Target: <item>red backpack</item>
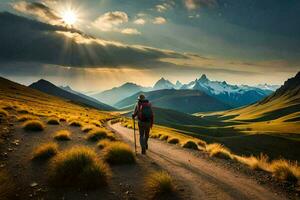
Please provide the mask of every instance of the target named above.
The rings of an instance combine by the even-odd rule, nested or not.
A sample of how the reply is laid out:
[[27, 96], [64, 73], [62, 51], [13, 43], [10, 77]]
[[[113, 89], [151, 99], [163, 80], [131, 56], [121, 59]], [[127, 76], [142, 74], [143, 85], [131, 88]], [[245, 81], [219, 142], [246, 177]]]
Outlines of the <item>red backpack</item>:
[[138, 119], [143, 122], [151, 122], [153, 117], [152, 107], [151, 106], [151, 102], [150, 104], [147, 100], [146, 102], [140, 102], [138, 105]]

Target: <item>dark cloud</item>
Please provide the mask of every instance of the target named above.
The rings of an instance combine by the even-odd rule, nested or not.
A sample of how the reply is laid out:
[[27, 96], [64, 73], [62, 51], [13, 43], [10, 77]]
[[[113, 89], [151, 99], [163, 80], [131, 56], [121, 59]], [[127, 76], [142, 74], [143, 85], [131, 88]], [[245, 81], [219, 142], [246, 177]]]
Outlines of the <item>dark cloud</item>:
[[62, 21], [60, 17], [50, 8], [44, 4], [43, 3], [35, 2], [31, 2], [22, 1], [12, 4], [12, 6], [15, 10], [19, 12], [27, 15], [31, 15], [45, 22], [53, 24], [58, 24], [62, 23]]
[[161, 50], [149, 47], [128, 45], [94, 38], [85, 35], [78, 31], [73, 29], [69, 29], [65, 27], [46, 24], [8, 13], [0, 13], [0, 26], [5, 27], [0, 33], [0, 61], [5, 62], [11, 61], [26, 62], [37, 62], [49, 64], [78, 67], [106, 67], [127, 66], [134, 67], [143, 66], [146, 62], [156, 63], [154, 67], [161, 66], [165, 63], [159, 61], [159, 59], [166, 58], [186, 58], [182, 54], [170, 51]]

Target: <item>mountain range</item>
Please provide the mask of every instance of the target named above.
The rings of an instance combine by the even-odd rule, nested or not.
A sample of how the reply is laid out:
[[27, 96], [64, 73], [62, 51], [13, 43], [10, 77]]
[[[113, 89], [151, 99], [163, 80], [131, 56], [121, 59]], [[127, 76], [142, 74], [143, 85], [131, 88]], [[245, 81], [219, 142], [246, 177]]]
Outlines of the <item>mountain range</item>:
[[[215, 111], [226, 110], [231, 108], [230, 106], [215, 98], [209, 95], [204, 92], [197, 90], [183, 90], [167, 89], [162, 90], [158, 90], [147, 92], [143, 92], [143, 93], [151, 102], [154, 107], [157, 107], [174, 110], [187, 113], [203, 112], [210, 111]], [[135, 94], [122, 100], [115, 104], [115, 107], [122, 109], [133, 109], [135, 103], [138, 95], [142, 93], [141, 91]]]
[[230, 107], [234, 108], [251, 104], [256, 102], [264, 98], [274, 92], [279, 86], [273, 85], [263, 84], [255, 86], [239, 85], [233, 85], [229, 84], [224, 81], [210, 81], [204, 73], [200, 78], [192, 81], [186, 84], [182, 84], [179, 80], [174, 84], [170, 81], [164, 78], [159, 79], [154, 85], [153, 87], [145, 87], [138, 85], [134, 83], [126, 83], [119, 87], [115, 87], [109, 90], [95, 94], [93, 97], [103, 102], [113, 106], [120, 107], [119, 102], [128, 97], [137, 93], [169, 89], [184, 90], [192, 90], [205, 92], [208, 95], [217, 99]]
[[48, 94], [66, 99], [71, 101], [75, 103], [81, 104], [102, 110], [107, 111], [112, 111], [117, 110], [113, 107], [108, 105], [101, 102], [97, 100], [80, 93], [73, 90], [69, 87], [63, 87], [63, 89], [57, 86], [50, 82], [43, 79], [29, 85], [29, 87], [40, 91]]

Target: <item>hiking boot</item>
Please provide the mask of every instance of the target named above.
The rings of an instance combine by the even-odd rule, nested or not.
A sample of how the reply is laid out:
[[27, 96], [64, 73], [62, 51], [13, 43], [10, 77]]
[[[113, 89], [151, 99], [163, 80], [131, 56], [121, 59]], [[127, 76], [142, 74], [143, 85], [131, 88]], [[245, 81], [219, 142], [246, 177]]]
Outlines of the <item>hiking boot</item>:
[[146, 149], [143, 148], [141, 153], [144, 155], [146, 154]]

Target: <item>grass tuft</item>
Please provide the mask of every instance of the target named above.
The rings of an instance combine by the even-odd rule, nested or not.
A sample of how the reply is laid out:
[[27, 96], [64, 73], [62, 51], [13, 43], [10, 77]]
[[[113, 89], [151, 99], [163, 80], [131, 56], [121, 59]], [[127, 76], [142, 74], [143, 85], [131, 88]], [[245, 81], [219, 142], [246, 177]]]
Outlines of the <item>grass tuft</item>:
[[61, 130], [56, 132], [54, 137], [56, 140], [65, 141], [71, 140], [71, 132], [67, 130]]
[[210, 144], [206, 146], [206, 151], [209, 153], [210, 157], [218, 157], [224, 159], [232, 159], [234, 158], [229, 149], [228, 149], [222, 145], [218, 143], [212, 143], [214, 144]]
[[114, 142], [107, 146], [106, 151], [104, 157], [107, 162], [111, 164], [130, 164], [135, 163], [135, 156], [131, 149], [127, 144], [120, 142]]
[[163, 141], [166, 140], [168, 140], [169, 136], [167, 135], [161, 135], [159, 139]]
[[298, 165], [297, 167], [297, 163], [293, 163], [289, 161], [282, 159], [278, 160], [274, 160], [270, 165], [271, 171], [272, 169], [273, 176], [282, 181], [291, 182], [289, 183], [294, 183], [294, 184], [298, 182], [298, 179], [300, 179], [300, 169]]
[[78, 121], [71, 121], [69, 124], [69, 126], [80, 127], [82, 126], [82, 123]]
[[206, 147], [206, 145], [207, 145], [205, 141], [201, 140], [198, 140], [197, 143], [200, 147]]
[[48, 143], [42, 144], [36, 148], [33, 152], [32, 160], [45, 160], [50, 158], [57, 154], [58, 150], [58, 145], [55, 143], [52, 142]]
[[0, 109], [0, 116], [8, 117], [9, 115], [9, 114], [6, 110], [2, 109]]
[[178, 138], [169, 138], [167, 142], [171, 144], [178, 144], [180, 142]]
[[88, 133], [86, 139], [90, 141], [94, 141], [94, 142], [99, 140], [107, 138], [107, 131], [106, 131], [103, 129], [99, 129], [92, 131]]
[[97, 147], [100, 149], [103, 149], [109, 146], [112, 142], [108, 139], [103, 139], [105, 140], [101, 140], [97, 143]]
[[198, 148], [197, 144], [193, 141], [189, 140], [190, 141], [186, 141], [182, 146], [182, 147], [191, 149], [198, 150]]
[[45, 126], [41, 120], [29, 120], [25, 122], [24, 122], [22, 126], [24, 130], [29, 131], [43, 131], [45, 127]]
[[270, 171], [269, 166], [268, 160], [268, 156], [263, 154], [262, 154], [258, 157], [253, 156], [247, 157], [239, 156], [235, 155], [234, 158], [236, 160], [239, 162], [244, 164], [250, 167], [251, 169], [256, 170]]
[[27, 114], [22, 115], [18, 116], [17, 120], [20, 122], [24, 122], [28, 120], [36, 120], [40, 119], [36, 116], [31, 115]]
[[87, 126], [83, 126], [81, 129], [81, 131], [87, 133], [91, 131], [95, 128], [93, 125], [85, 125]]
[[55, 118], [50, 118], [49, 120], [48, 118], [47, 124], [54, 125], [59, 125], [60, 124], [59, 119]]
[[155, 172], [150, 174], [146, 179], [145, 186], [148, 191], [153, 195], [153, 199], [158, 199], [162, 196], [169, 195], [175, 192], [175, 189], [173, 181], [171, 177], [167, 172], [161, 171], [159, 172]]
[[58, 154], [51, 164], [50, 169], [50, 175], [49, 180], [52, 185], [58, 187], [82, 187], [88, 189], [95, 189], [107, 185], [107, 181], [109, 172], [108, 168], [102, 161], [98, 159], [96, 152], [89, 148], [85, 147], [74, 147], [59, 154]]

